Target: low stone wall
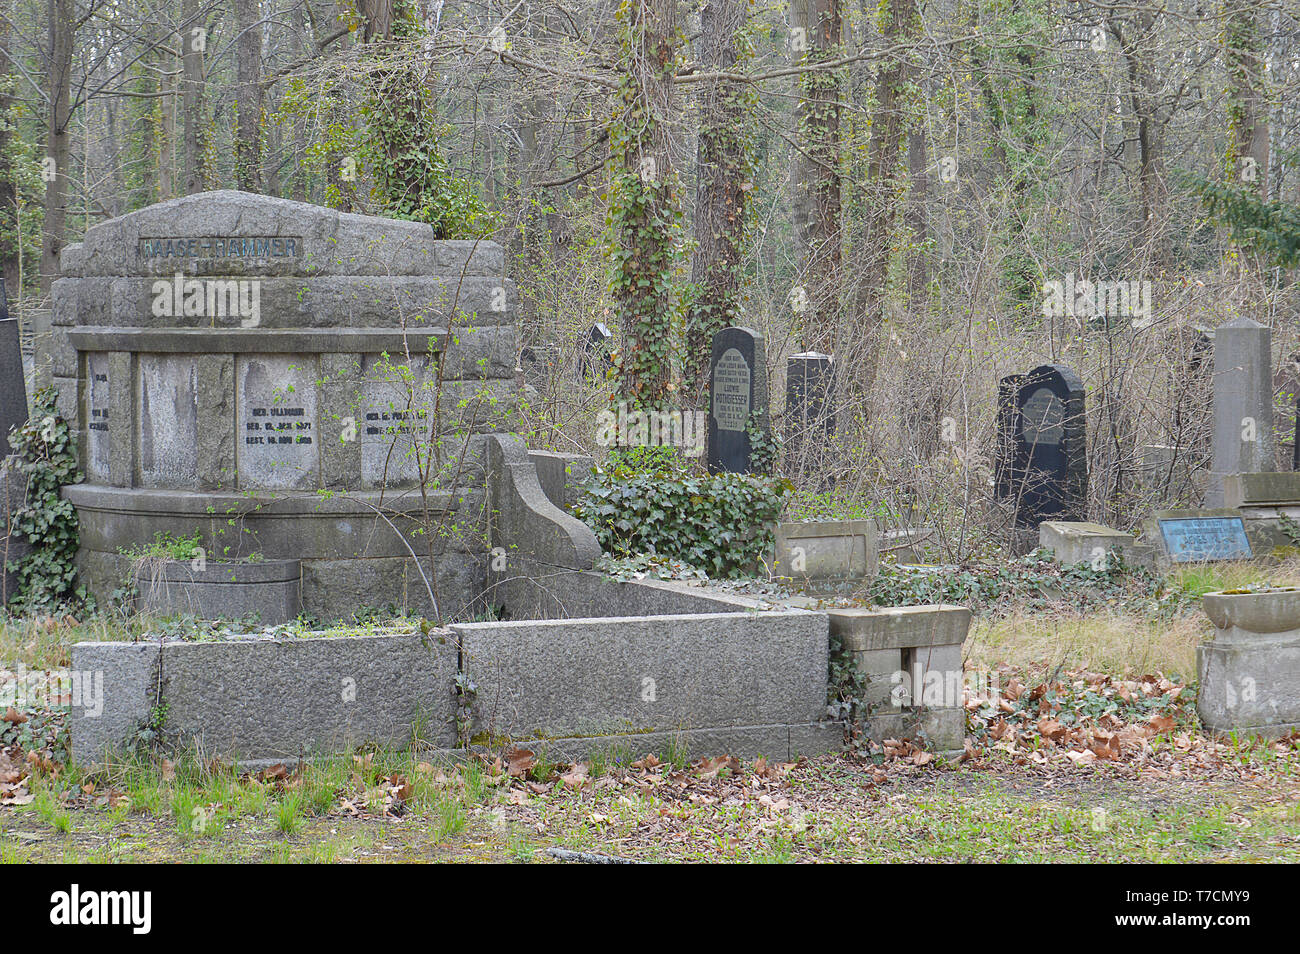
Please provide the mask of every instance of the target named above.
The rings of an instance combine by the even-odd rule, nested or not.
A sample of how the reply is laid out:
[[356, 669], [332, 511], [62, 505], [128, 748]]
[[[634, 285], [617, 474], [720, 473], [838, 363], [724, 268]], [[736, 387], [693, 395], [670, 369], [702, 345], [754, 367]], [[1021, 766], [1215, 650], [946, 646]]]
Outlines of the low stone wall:
[[461, 645], [463, 669], [478, 687], [475, 727], [491, 736], [513, 738], [609, 735], [749, 725], [812, 723], [826, 713], [828, 622], [825, 614], [795, 611], [754, 614], [704, 614], [452, 625]]
[[210, 642], [128, 643], [80, 643], [73, 647], [73, 670], [79, 673], [103, 674], [102, 712], [73, 705], [71, 720], [72, 756], [77, 763], [91, 764], [130, 745], [153, 720], [155, 710], [165, 714], [164, 732], [175, 744], [197, 743], [205, 754], [244, 761], [282, 760], [343, 751], [365, 742], [403, 747], [411, 741], [412, 725], [419, 725], [421, 738], [441, 747], [455, 745], [452, 687], [459, 663], [455, 642], [436, 631], [427, 638], [414, 634]]
[[158, 711], [166, 714], [162, 733], [172, 743], [198, 742], [206, 755], [255, 762], [341, 752], [363, 743], [405, 746], [418, 725], [420, 741], [437, 750], [456, 746], [454, 689], [458, 672], [476, 683], [471, 736], [478, 743], [514, 742], [559, 753], [587, 752], [598, 746], [658, 749], [664, 739], [678, 737], [697, 753], [784, 758], [839, 748], [844, 727], [825, 722], [828, 630], [825, 613], [785, 612], [467, 624], [421, 634], [235, 640], [206, 643], [80, 643], [72, 651], [75, 671], [103, 675], [103, 711], [73, 708], [71, 724], [73, 760], [88, 764], [130, 745]]

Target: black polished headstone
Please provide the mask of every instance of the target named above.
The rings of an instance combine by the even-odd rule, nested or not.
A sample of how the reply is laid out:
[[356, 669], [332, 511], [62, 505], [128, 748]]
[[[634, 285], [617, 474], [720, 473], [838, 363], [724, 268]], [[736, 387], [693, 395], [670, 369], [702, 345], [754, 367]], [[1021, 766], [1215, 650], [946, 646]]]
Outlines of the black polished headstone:
[[787, 429], [785, 438], [787, 457], [794, 464], [793, 471], [808, 457], [818, 457], [828, 446], [835, 433], [835, 370], [832, 356], [816, 352], [794, 354], [787, 359], [786, 412]]
[[26, 423], [29, 416], [22, 356], [17, 319], [9, 317], [3, 278], [0, 278], [0, 459], [9, 454], [11, 450], [7, 439], [11, 429]]
[[753, 473], [761, 469], [754, 460], [754, 450], [748, 428], [751, 420], [758, 431], [766, 436], [769, 425], [765, 351], [763, 335], [749, 328], [731, 327], [718, 332], [713, 340], [710, 368], [710, 410], [708, 422], [708, 467], [711, 472]]
[[1016, 527], [1033, 529], [1046, 520], [1083, 520], [1086, 514], [1088, 479], [1086, 448], [1085, 392], [1079, 376], [1063, 365], [1037, 367], [1025, 375], [1002, 379], [999, 390], [999, 431], [1000, 457], [995, 485], [999, 495], [1014, 502]]
[[589, 330], [583, 340], [580, 361], [580, 372], [585, 379], [604, 379], [614, 366], [609, 354], [613, 347], [613, 334], [604, 323], [596, 322]]

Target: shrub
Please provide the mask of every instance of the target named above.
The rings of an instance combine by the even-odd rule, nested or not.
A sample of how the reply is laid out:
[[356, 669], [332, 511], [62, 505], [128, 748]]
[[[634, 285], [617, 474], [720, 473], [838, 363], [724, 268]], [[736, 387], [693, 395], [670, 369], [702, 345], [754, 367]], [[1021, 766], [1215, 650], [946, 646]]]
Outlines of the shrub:
[[606, 553], [621, 556], [649, 553], [696, 567], [716, 578], [747, 575], [770, 551], [774, 543], [774, 528], [792, 486], [786, 479], [728, 473], [691, 475], [674, 456], [651, 449], [611, 454], [606, 466], [598, 471], [573, 509], [576, 515], [592, 528]]

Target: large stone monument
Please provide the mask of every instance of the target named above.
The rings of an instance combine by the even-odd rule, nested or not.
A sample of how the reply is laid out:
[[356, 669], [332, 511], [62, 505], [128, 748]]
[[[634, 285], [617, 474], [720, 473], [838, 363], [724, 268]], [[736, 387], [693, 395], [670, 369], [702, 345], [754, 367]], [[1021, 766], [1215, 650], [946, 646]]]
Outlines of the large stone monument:
[[1222, 508], [1224, 499], [1224, 477], [1233, 474], [1271, 471], [1275, 470], [1271, 360], [1271, 333], [1269, 328], [1243, 316], [1219, 325], [1214, 336], [1214, 375], [1213, 392], [1214, 418], [1211, 471], [1205, 501], [1206, 508]]
[[997, 483], [998, 494], [1013, 501], [1016, 527], [1034, 529], [1047, 520], [1083, 520], [1086, 510], [1088, 479], [1086, 447], [1085, 391], [1081, 379], [1070, 369], [1060, 365], [1041, 366], [1022, 376], [1010, 376], [999, 383], [999, 461]]
[[749, 328], [728, 327], [714, 335], [710, 367], [710, 413], [708, 423], [708, 467], [711, 472], [751, 473], [757, 470], [750, 432], [751, 423], [758, 434], [767, 435], [769, 425], [764, 342], [762, 334]]
[[436, 241], [427, 225], [350, 214], [281, 199], [224, 190], [174, 199], [95, 226], [62, 254], [62, 278], [54, 283], [50, 361], [61, 401], [78, 420], [86, 481], [64, 492], [80, 513], [80, 571], [93, 593], [106, 598], [132, 568], [127, 551], [150, 543], [160, 533], [182, 536], [199, 530], [208, 561], [248, 559], [300, 561], [302, 611], [326, 619], [389, 606], [430, 613], [435, 594], [441, 615], [455, 614], [483, 592], [488, 551], [485, 464], [487, 434], [508, 431], [516, 402], [513, 289], [503, 278], [503, 250], [492, 242]]

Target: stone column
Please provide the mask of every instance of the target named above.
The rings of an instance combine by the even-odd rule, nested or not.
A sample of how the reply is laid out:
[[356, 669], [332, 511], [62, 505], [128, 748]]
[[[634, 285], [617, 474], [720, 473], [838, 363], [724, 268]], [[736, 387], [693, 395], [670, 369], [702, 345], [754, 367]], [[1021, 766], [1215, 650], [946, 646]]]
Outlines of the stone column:
[[1271, 364], [1271, 333], [1269, 328], [1243, 316], [1218, 326], [1214, 339], [1214, 379], [1213, 390], [1214, 418], [1212, 467], [1205, 502], [1207, 508], [1223, 507], [1223, 478], [1230, 474], [1272, 471], [1274, 467], [1274, 447]]

